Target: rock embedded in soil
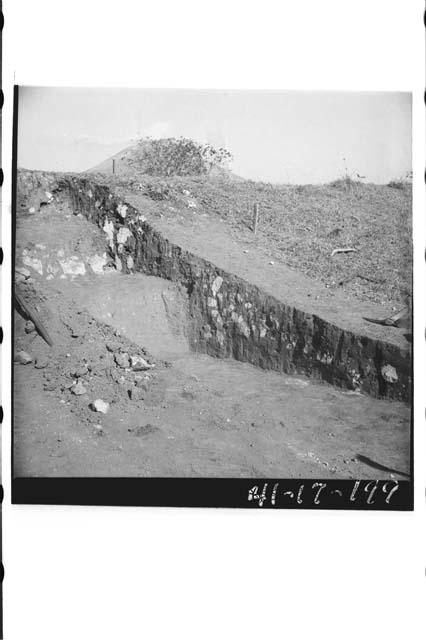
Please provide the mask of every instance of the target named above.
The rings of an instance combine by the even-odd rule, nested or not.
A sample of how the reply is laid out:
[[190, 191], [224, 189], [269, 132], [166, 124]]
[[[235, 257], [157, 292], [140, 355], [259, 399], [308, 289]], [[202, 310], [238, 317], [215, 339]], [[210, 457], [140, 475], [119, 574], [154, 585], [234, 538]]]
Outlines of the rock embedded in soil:
[[389, 365], [384, 365], [381, 369], [381, 373], [384, 380], [387, 382], [392, 384], [398, 381], [398, 375], [395, 368], [393, 366]]
[[32, 362], [32, 356], [25, 351], [24, 352], [23, 350], [18, 352], [15, 356], [14, 361], [24, 365], [28, 364]]
[[129, 357], [127, 353], [117, 353], [119, 354], [115, 354], [114, 359], [117, 365], [122, 368], [124, 369], [129, 367], [130, 362], [129, 361]]
[[71, 388], [71, 392], [75, 395], [82, 395], [86, 393], [86, 389], [81, 382], [79, 382]]
[[84, 376], [88, 373], [88, 369], [86, 365], [85, 365], [75, 369], [72, 373], [72, 374], [75, 378], [79, 378]]
[[35, 327], [34, 323], [30, 320], [28, 320], [25, 325], [25, 331], [28, 335], [29, 334], [35, 331]]
[[93, 411], [98, 412], [105, 414], [108, 412], [109, 408], [109, 403], [106, 402], [101, 399], [97, 399], [91, 403], [90, 407]]
[[138, 387], [134, 387], [129, 390], [129, 396], [132, 401], [138, 401], [143, 400], [144, 396], [144, 391], [142, 388]]
[[154, 365], [149, 364], [145, 359], [140, 356], [135, 355], [137, 356], [131, 356], [130, 359], [131, 366], [134, 372], [135, 371], [144, 371], [152, 368]]
[[49, 358], [47, 356], [41, 355], [36, 357], [35, 362], [35, 368], [38, 369], [43, 369], [48, 366], [49, 362]]

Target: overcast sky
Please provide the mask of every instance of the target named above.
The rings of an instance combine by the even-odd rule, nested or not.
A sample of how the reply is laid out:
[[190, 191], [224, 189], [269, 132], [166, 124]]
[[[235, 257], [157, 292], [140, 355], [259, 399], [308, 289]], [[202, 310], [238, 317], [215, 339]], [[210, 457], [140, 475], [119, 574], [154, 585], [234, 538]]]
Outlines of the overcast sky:
[[99, 163], [142, 136], [163, 137], [182, 136], [228, 148], [235, 157], [230, 169], [242, 177], [273, 182], [290, 183], [320, 183], [330, 181], [344, 174], [345, 164], [350, 172], [358, 172], [372, 182], [383, 183], [402, 176], [411, 169], [411, 94], [405, 93], [276, 92], [232, 91], [44, 88], [21, 87], [19, 95], [18, 144], [18, 166], [33, 169], [68, 171], [82, 171]]

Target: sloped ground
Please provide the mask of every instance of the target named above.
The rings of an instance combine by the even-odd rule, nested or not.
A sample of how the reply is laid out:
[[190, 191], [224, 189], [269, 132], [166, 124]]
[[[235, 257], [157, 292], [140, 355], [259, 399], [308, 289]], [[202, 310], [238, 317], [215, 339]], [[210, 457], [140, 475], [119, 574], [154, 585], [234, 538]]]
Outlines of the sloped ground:
[[[253, 240], [255, 245], [268, 252], [271, 257], [323, 283], [332, 290], [342, 291], [349, 297], [373, 302], [396, 309], [404, 305], [412, 289], [412, 188], [408, 183], [404, 188], [341, 181], [328, 185], [287, 186], [248, 181], [235, 181], [194, 177], [157, 178], [152, 176], [118, 177], [108, 176], [108, 185], [146, 195], [155, 203], [164, 204], [161, 214], [169, 217], [207, 214], [216, 220], [226, 222], [238, 240], [252, 229], [254, 203], [259, 204], [260, 220], [257, 236]], [[331, 256], [334, 248], [356, 248], [356, 252]], [[96, 179], [105, 182], [105, 175], [96, 174]]]
[[[182, 292], [167, 282], [153, 277], [117, 274], [105, 263], [100, 271], [92, 268], [92, 256], [102, 257], [106, 241], [91, 224], [68, 211], [46, 205], [34, 214], [19, 218], [17, 233], [17, 264], [26, 257], [40, 261], [42, 273], [37, 272], [38, 262], [26, 265], [31, 277], [17, 273], [21, 295], [37, 309], [55, 344], [52, 349], [16, 314], [15, 338], [17, 350], [23, 349], [32, 355], [32, 363], [15, 365], [15, 473], [19, 475], [277, 477], [405, 478], [409, 468], [409, 408], [402, 403], [382, 401], [311, 382], [303, 378], [259, 370], [247, 364], [190, 354], [184, 335], [185, 301]], [[125, 354], [141, 356], [156, 367], [141, 372], [119, 364]], [[111, 405], [106, 415], [92, 411], [90, 403], [99, 398]], [[366, 459], [389, 468], [387, 472], [365, 464]], [[81, 395], [73, 393], [79, 382], [85, 389]], [[76, 273], [67, 269], [70, 261], [79, 266]], [[50, 264], [61, 271], [46, 268]]]

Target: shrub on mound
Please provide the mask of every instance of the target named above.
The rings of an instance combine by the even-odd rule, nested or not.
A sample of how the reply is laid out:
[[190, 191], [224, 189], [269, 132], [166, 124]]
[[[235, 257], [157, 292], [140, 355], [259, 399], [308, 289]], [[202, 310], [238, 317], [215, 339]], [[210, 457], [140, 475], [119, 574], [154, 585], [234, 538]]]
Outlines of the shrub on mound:
[[145, 174], [155, 176], [178, 176], [201, 175], [209, 173], [214, 167], [225, 168], [232, 158], [231, 153], [222, 147], [216, 149], [211, 144], [201, 144], [189, 139], [181, 138], [165, 138], [163, 139], [143, 139], [138, 142], [134, 154], [127, 160], [131, 167]]

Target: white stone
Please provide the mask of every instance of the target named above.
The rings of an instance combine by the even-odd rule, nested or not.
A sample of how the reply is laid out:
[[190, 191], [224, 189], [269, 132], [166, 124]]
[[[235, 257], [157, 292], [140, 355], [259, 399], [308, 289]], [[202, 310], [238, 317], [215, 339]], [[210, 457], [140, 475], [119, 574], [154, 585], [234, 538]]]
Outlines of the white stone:
[[129, 255], [127, 258], [127, 266], [129, 270], [132, 270], [134, 267], [134, 262], [132, 256]]
[[121, 272], [122, 270], [122, 264], [120, 259], [119, 256], [115, 256], [115, 263], [117, 271]]
[[121, 244], [125, 244], [127, 242], [128, 238], [132, 236], [132, 232], [126, 227], [121, 227], [118, 232], [117, 237], [117, 243]]
[[127, 206], [123, 204], [119, 204], [118, 206], [117, 204], [117, 211], [120, 216], [124, 219], [126, 218], [127, 212], [128, 207]]
[[32, 362], [32, 358], [31, 355], [24, 351], [19, 351], [15, 356], [14, 361], [25, 365], [28, 364]]
[[29, 209], [29, 213], [34, 214], [36, 210], [35, 207], [30, 207]]
[[215, 295], [216, 295], [220, 289], [221, 286], [223, 282], [223, 278], [219, 276], [217, 276], [214, 280], [211, 286], [211, 288], [214, 296]]
[[64, 275], [85, 275], [86, 269], [83, 261], [79, 260], [76, 256], [72, 256], [70, 259], [63, 261], [59, 261]]
[[147, 370], [153, 368], [153, 365], [149, 364], [145, 359], [141, 357], [136, 355], [137, 356], [130, 356], [130, 360], [131, 366], [134, 371], [142, 371]]
[[109, 403], [106, 402], [101, 399], [96, 399], [98, 400], [93, 401], [90, 406], [93, 411], [98, 412], [105, 414], [108, 412], [109, 408]]
[[381, 373], [385, 381], [390, 383], [394, 383], [398, 381], [398, 376], [395, 368], [392, 366], [388, 364], [389, 365], [384, 365], [381, 369]]
[[47, 273], [55, 275], [60, 271], [59, 267], [50, 263], [49, 262], [46, 268]]
[[248, 338], [250, 335], [250, 329], [246, 322], [245, 321], [242, 316], [239, 316], [237, 324], [238, 329], [241, 334]]
[[103, 225], [103, 230], [106, 234], [108, 238], [110, 247], [113, 248], [114, 246], [114, 225], [112, 221], [105, 220], [104, 227]]
[[28, 255], [24, 255], [23, 260], [24, 264], [28, 266], [37, 272], [41, 275], [43, 275], [43, 268], [41, 260], [36, 258], [32, 258], [32, 257]]
[[87, 261], [91, 269], [95, 274], [102, 275], [104, 274], [104, 267], [107, 262], [107, 256], [105, 252], [102, 256], [96, 254], [88, 258]]

